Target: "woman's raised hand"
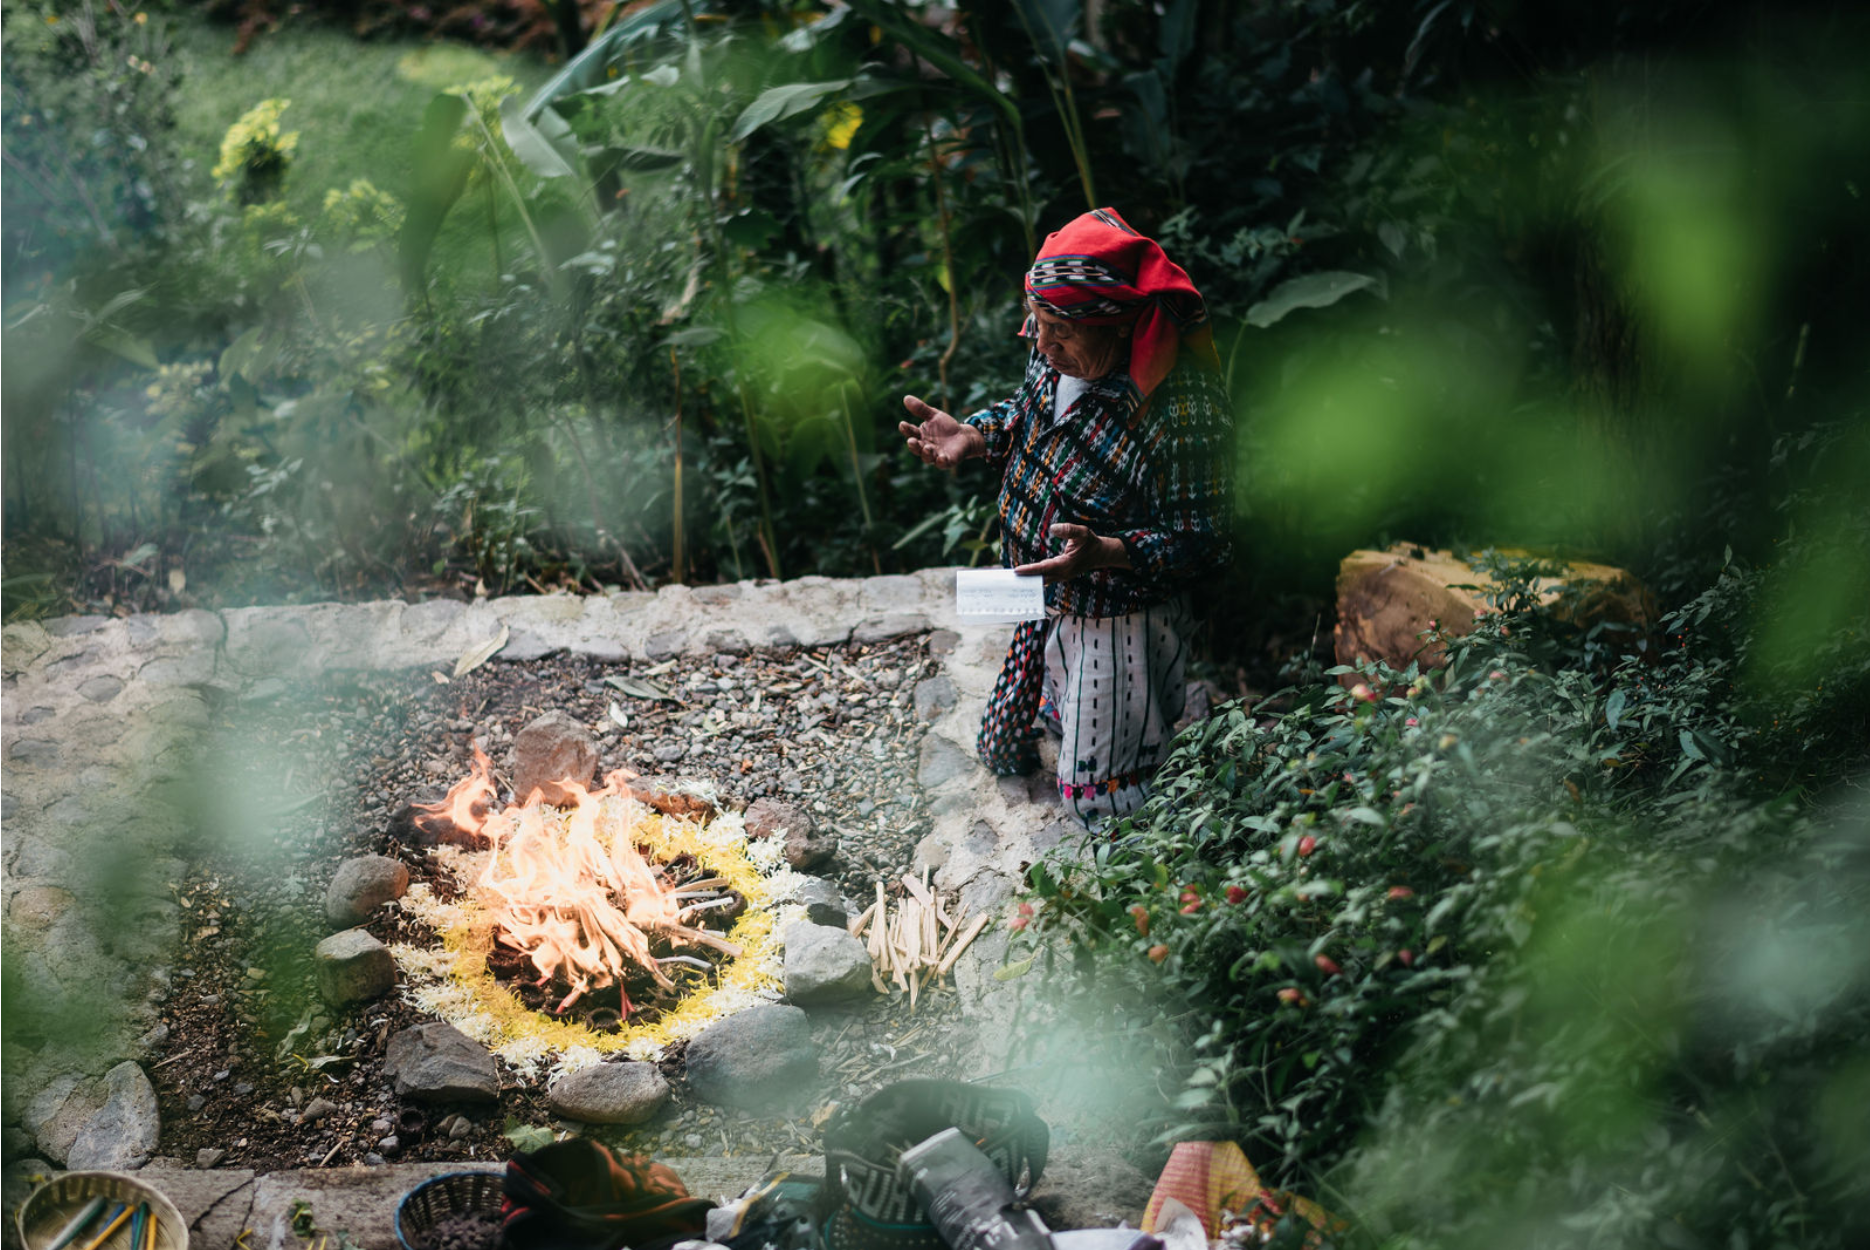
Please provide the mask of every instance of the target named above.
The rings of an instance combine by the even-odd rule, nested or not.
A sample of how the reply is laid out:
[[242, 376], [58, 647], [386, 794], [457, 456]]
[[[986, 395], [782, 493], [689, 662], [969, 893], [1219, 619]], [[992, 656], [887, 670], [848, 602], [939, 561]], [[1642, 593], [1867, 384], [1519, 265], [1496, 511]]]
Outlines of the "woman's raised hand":
[[984, 454], [986, 449], [985, 437], [978, 430], [937, 409], [915, 396], [904, 396], [904, 407], [915, 420], [899, 422], [899, 432], [906, 438], [908, 449], [923, 462], [945, 469], [951, 469], [967, 458]]

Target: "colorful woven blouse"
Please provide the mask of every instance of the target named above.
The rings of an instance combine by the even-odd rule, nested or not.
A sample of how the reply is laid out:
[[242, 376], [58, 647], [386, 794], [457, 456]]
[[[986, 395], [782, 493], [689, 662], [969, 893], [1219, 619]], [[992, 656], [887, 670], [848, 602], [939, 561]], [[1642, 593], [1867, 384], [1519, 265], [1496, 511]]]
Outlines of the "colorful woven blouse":
[[1048, 558], [1061, 548], [1046, 536], [1052, 523], [1081, 523], [1100, 536], [1121, 539], [1130, 554], [1131, 570], [1102, 569], [1045, 587], [1047, 608], [1056, 614], [1099, 618], [1125, 614], [1174, 597], [1189, 580], [1224, 565], [1230, 554], [1229, 519], [1234, 448], [1232, 416], [1220, 375], [1185, 355], [1145, 404], [1124, 371], [1095, 380], [1061, 418], [1053, 417], [1059, 373], [1035, 350], [1016, 395], [965, 419], [985, 436], [987, 463], [1001, 474], [1000, 506], [1004, 566], [1011, 567]]

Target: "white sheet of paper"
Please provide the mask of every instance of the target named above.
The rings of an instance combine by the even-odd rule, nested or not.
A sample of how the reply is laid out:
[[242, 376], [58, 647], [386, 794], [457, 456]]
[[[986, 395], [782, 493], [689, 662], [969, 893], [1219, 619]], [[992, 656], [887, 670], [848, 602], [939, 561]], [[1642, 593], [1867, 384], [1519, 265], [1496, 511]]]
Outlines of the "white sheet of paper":
[[956, 574], [957, 615], [971, 622], [1000, 622], [1044, 619], [1045, 614], [1043, 578], [1038, 575], [1021, 576], [1008, 569], [961, 569]]

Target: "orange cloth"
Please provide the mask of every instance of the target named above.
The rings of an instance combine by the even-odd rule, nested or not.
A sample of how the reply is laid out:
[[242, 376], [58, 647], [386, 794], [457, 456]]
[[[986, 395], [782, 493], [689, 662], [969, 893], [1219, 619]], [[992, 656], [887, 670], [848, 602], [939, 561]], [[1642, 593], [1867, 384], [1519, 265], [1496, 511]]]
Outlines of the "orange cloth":
[[1200, 1218], [1210, 1242], [1220, 1235], [1220, 1214], [1223, 1209], [1241, 1213], [1256, 1201], [1265, 1187], [1239, 1146], [1232, 1142], [1186, 1142], [1177, 1144], [1152, 1193], [1140, 1227], [1154, 1234], [1163, 1202], [1174, 1197]]
[[[1286, 1213], [1298, 1216], [1320, 1233], [1339, 1235], [1349, 1226], [1311, 1200], [1287, 1192], [1267, 1189], [1237, 1143], [1231, 1142], [1186, 1142], [1177, 1144], [1152, 1193], [1141, 1224], [1144, 1232], [1157, 1233], [1161, 1208], [1169, 1198], [1179, 1201], [1202, 1220], [1205, 1234], [1211, 1242], [1221, 1236], [1223, 1210], [1269, 1233]], [[1315, 1244], [1315, 1237], [1308, 1236], [1307, 1245]]]

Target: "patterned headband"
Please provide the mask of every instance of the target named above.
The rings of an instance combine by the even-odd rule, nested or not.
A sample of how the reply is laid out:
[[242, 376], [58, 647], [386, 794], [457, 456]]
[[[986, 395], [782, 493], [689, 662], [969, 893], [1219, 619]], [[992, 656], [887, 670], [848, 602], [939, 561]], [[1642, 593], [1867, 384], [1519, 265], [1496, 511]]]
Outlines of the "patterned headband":
[[[1129, 287], [1133, 279], [1093, 257], [1080, 255], [1058, 255], [1037, 259], [1026, 275], [1026, 292], [1036, 305], [1053, 315], [1072, 320], [1123, 315], [1138, 306], [1141, 301], [1120, 302], [1107, 296], [1095, 294], [1085, 288]], [[1059, 303], [1047, 298], [1048, 291], [1069, 291], [1081, 301], [1069, 304]]]

